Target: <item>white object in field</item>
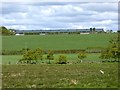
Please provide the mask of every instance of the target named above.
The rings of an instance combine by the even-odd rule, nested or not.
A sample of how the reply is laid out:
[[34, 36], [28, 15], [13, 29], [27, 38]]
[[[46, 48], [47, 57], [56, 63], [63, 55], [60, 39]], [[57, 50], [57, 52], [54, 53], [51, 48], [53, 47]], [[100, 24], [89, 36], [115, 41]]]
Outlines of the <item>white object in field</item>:
[[105, 73], [101, 70], [99, 71], [103, 74]]
[[25, 34], [15, 34], [16, 36], [23, 35]]

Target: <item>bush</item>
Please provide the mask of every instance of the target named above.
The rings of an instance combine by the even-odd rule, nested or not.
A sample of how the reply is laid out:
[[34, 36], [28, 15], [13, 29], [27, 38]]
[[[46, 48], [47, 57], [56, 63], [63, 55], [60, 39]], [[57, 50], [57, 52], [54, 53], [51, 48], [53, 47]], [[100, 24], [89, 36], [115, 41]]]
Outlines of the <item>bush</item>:
[[[100, 56], [101, 59], [109, 59], [110, 60], [109, 62], [118, 62], [118, 60], [120, 56], [120, 49], [119, 49], [118, 43], [119, 41], [117, 37], [113, 38], [112, 40], [109, 41], [110, 43], [105, 50], [101, 52], [101, 55]], [[114, 59], [113, 61], [112, 59]], [[112, 61], [111, 61], [112, 60]]]
[[84, 52], [79, 52], [78, 57], [80, 60], [81, 60], [87, 57], [86, 52], [82, 51]]
[[20, 61], [27, 63], [34, 64], [38, 62], [37, 60], [42, 60], [42, 56], [43, 56], [42, 50], [38, 48], [39, 49], [33, 50], [23, 50], [23, 58], [18, 61], [18, 62], [22, 62]]
[[65, 55], [61, 55], [58, 57], [58, 61], [57, 64], [67, 64], [67, 57]]
[[48, 61], [49, 59], [49, 63], [50, 65], [50, 60], [54, 60], [53, 51], [49, 51], [47, 57]]

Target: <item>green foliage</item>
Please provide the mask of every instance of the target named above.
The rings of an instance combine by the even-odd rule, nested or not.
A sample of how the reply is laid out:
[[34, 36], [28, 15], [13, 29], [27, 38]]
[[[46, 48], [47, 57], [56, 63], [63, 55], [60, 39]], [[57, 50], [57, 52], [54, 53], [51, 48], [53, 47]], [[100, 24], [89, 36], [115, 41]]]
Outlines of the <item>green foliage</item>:
[[26, 63], [30, 63], [34, 60], [37, 60], [37, 57], [34, 51], [30, 50], [27, 50], [29, 51], [25, 51], [27, 52], [23, 54], [23, 56], [22, 60], [24, 60], [28, 62]]
[[109, 41], [110, 43], [107, 48], [107, 49], [102, 52], [100, 58], [105, 59], [114, 59], [115, 61], [119, 58], [120, 52], [120, 50], [118, 48], [118, 38], [115, 38]]
[[67, 62], [67, 57], [64, 55], [60, 55], [58, 58], [58, 62], [56, 63], [61, 64], [66, 64]]
[[48, 54], [47, 57], [47, 59], [52, 60], [54, 59], [53, 54]]
[[110, 51], [106, 50], [104, 51], [102, 51], [100, 57], [102, 59], [111, 59], [112, 55], [112, 53]]
[[23, 50], [24, 54], [23, 53], [23, 58], [19, 60], [19, 62], [32, 63], [37, 63], [38, 58], [39, 59], [42, 60], [42, 56], [43, 56], [42, 50], [38, 48], [39, 49], [33, 50], [31, 50], [27, 48], [28, 49], [25, 49]]
[[81, 60], [87, 57], [86, 52], [85, 51], [81, 51], [80, 53], [79, 51], [78, 58]]
[[52, 50], [51, 52], [50, 50], [47, 56], [48, 61], [49, 59], [49, 63], [50, 65], [50, 60], [53, 60], [54, 58]]
[[[15, 63], [23, 57], [22, 55], [1, 55], [2, 59], [2, 64], [5, 65], [3, 64], [8, 64], [9, 60], [11, 63], [12, 64], [14, 64], [12, 65], [17, 64]], [[101, 61], [100, 57], [99, 59], [100, 53], [87, 53], [87, 57], [83, 60], [86, 61], [86, 60], [92, 62], [97, 62]], [[64, 54], [67, 58], [67, 62], [72, 63], [77, 63], [79, 59], [78, 60], [77, 54]], [[38, 60], [40, 64], [41, 63], [48, 63], [48, 60], [45, 59], [47, 59], [47, 55], [45, 53], [42, 58], [42, 60]], [[55, 63], [59, 60], [58, 59], [59, 55], [62, 55], [60, 54], [54, 54], [54, 60], [49, 61], [52, 63], [52, 62]]]
[[15, 35], [15, 34], [12, 30], [11, 28], [10, 30], [3, 26], [0, 26], [0, 34], [5, 35]]
[[119, 58], [120, 52], [119, 45], [118, 47], [119, 43], [118, 45], [119, 41], [118, 38], [115, 38], [110, 41], [110, 45], [108, 46], [109, 50], [110, 53], [111, 51], [112, 56], [110, 56], [116, 60]]
[[35, 50], [35, 54], [37, 58], [38, 59], [42, 60], [43, 58], [43, 53], [42, 49], [38, 48]]
[[23, 54], [30, 50], [29, 48], [24, 48], [21, 50], [22, 54]]

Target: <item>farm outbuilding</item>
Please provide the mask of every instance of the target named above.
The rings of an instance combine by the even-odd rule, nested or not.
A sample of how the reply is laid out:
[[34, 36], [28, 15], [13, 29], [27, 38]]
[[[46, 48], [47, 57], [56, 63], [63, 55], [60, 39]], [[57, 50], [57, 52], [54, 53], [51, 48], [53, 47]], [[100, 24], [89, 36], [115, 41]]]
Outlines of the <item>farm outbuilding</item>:
[[[94, 31], [92, 31], [89, 29], [58, 29], [54, 30], [14, 30], [16, 34], [24, 34], [28, 33], [29, 35], [29, 33], [40, 34], [40, 35], [45, 34], [58, 34], [62, 33], [69, 34], [73, 33], [82, 34], [88, 34], [93, 32]], [[97, 28], [95, 29], [94, 33], [97, 33], [104, 32], [104, 29], [102, 28]]]

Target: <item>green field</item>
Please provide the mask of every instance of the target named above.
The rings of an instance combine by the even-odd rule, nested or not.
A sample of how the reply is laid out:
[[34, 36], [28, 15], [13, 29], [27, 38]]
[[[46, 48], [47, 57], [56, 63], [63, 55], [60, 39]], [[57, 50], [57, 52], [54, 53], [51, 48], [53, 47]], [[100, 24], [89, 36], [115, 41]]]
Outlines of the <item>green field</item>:
[[[10, 61], [10, 64], [17, 64], [15, 63], [23, 57], [20, 55], [3, 55], [2, 58], [2, 64], [9, 64]], [[98, 53], [95, 54], [93, 53], [89, 54], [87, 54], [87, 58], [86, 58], [82, 61], [89, 61], [87, 60], [92, 61], [98, 61], [102, 60], [99, 58], [100, 54]], [[77, 54], [63, 54], [67, 57], [67, 61], [70, 62], [78, 62], [81, 61], [77, 58]], [[44, 63], [48, 63], [48, 59], [47, 61], [46, 56], [46, 55], [43, 56], [43, 60], [39, 60], [39, 63], [44, 62]], [[59, 55], [62, 55], [60, 54], [55, 54], [54, 57], [55, 57], [54, 60], [51, 60], [51, 63], [55, 63], [55, 62], [58, 58]]]
[[27, 47], [32, 49], [41, 48], [45, 50], [49, 50], [47, 49], [54, 50], [58, 50], [75, 49], [86, 49], [88, 47], [106, 47], [107, 44], [108, 46], [109, 40], [110, 40], [114, 37], [118, 35], [116, 34], [112, 33], [114, 34], [90, 34], [84, 35], [80, 34], [68, 35], [37, 35], [33, 36], [35, 35], [27, 36], [3, 36], [2, 39], [2, 49], [5, 50], [22, 50], [20, 49], [25, 48]]
[[[117, 88], [118, 86], [118, 64], [116, 63], [83, 63], [79, 64], [75, 64], [69, 65], [70, 64], [64, 65], [51, 65], [53, 64], [47, 65], [3, 65], [3, 74], [2, 78], [3, 82], [2, 84], [3, 88]], [[101, 73], [100, 70], [104, 71], [104, 74]]]
[[[51, 60], [51, 64], [48, 64], [49, 61], [46, 58], [46, 54], [43, 55], [43, 60], [39, 60], [39, 63], [35, 64], [16, 64], [17, 61], [22, 58], [22, 55], [4, 55], [0, 56], [1, 58], [2, 56], [2, 87], [5, 88], [117, 88], [118, 86], [118, 63], [114, 62], [114, 63], [110, 62], [106, 62], [102, 63], [100, 57], [99, 59], [100, 53], [87, 53], [87, 58], [83, 59], [83, 63], [79, 62], [80, 61], [77, 57], [77, 54], [64, 54], [67, 58], [67, 62], [69, 62], [70, 63], [59, 65], [61, 64], [55, 64], [55, 61], [58, 60], [58, 56], [61, 54], [54, 54], [54, 60]], [[32, 49], [41, 48], [44, 50], [49, 50], [47, 49], [54, 50], [60, 50], [81, 49], [85, 49], [89, 47], [105, 47], [109, 44], [109, 40], [118, 35], [116, 34], [89, 34], [87, 35], [75, 34], [73, 35], [43, 35], [19, 36], [2, 36], [2, 50], [20, 50], [23, 48], [28, 48]], [[100, 70], [104, 71], [104, 73], [101, 73]]]

